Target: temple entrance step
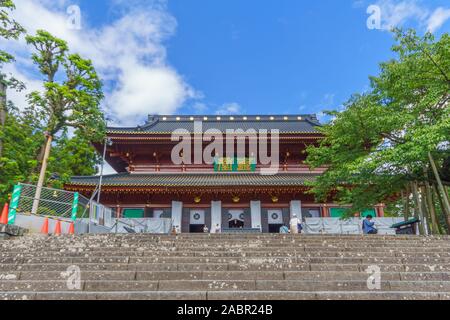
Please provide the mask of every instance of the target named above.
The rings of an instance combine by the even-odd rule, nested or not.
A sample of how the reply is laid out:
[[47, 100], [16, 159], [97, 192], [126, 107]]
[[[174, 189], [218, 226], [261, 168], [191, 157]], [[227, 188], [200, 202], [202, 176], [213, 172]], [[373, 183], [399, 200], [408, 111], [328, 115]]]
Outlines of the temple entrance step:
[[[222, 299], [226, 300], [269, 299], [295, 300], [308, 299], [371, 299], [450, 299], [450, 237], [362, 236], [316, 236], [265, 234], [239, 234], [184, 234], [176, 236], [131, 234], [127, 235], [97, 235], [49, 237], [32, 235], [0, 242], [0, 299], [186, 299], [193, 300]], [[369, 270], [375, 267], [380, 271], [381, 288], [375, 290], [368, 287]], [[78, 271], [79, 288], [71, 288], [66, 278], [74, 268]]]

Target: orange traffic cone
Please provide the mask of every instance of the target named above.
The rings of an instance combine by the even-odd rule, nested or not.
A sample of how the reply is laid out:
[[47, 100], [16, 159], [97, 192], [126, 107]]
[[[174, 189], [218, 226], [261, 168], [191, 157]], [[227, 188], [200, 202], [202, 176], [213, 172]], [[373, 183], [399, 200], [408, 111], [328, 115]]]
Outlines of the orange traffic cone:
[[54, 235], [61, 235], [61, 221], [59, 220], [57, 220], [55, 228]]
[[75, 232], [74, 227], [74, 223], [72, 222], [69, 227], [69, 233], [70, 235], [74, 235]]
[[1, 215], [0, 224], [6, 224], [4, 225], [8, 224], [8, 212], [9, 208], [8, 203], [5, 203], [4, 207], [3, 208], [2, 214]]
[[47, 218], [45, 218], [41, 231], [41, 233], [46, 234], [48, 235], [49, 229], [49, 219]]

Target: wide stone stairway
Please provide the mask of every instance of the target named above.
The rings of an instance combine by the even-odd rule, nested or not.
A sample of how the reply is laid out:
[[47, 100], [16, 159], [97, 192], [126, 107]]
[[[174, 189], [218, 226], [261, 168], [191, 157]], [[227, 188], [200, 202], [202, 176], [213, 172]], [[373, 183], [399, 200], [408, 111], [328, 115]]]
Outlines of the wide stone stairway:
[[[140, 234], [126, 235], [96, 235], [49, 237], [35, 235], [0, 241], [0, 299], [124, 299], [207, 300], [230, 299], [236, 300], [257, 299], [367, 299], [450, 299], [450, 237], [382, 236], [330, 236], [235, 234], [230, 235], [186, 234], [175, 236], [161, 236]], [[378, 290], [372, 278], [368, 280], [378, 267], [380, 271], [381, 286]]]

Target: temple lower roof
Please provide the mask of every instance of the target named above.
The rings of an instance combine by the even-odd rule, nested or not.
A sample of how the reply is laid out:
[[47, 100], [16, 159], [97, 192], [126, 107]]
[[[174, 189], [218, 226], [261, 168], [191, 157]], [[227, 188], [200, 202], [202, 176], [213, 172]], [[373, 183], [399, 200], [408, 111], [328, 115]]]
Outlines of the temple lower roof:
[[[314, 173], [281, 173], [274, 175], [262, 175], [255, 173], [213, 173], [209, 174], [197, 173], [166, 173], [140, 174], [120, 173], [122, 174], [107, 175], [103, 176], [102, 185], [112, 187], [203, 187], [208, 186], [212, 187], [251, 186], [265, 186], [290, 187], [305, 186], [307, 182], [312, 182], [320, 174]], [[80, 176], [73, 177], [68, 185], [75, 186], [96, 186], [99, 182], [99, 176]]]

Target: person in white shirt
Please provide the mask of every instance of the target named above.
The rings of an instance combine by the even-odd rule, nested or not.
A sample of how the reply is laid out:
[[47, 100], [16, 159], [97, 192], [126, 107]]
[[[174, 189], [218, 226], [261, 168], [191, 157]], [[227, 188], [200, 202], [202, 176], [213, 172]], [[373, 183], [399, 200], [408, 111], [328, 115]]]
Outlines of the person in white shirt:
[[211, 228], [211, 233], [221, 233], [221, 229], [219, 225], [220, 224], [215, 224], [217, 225]]
[[298, 215], [294, 214], [293, 215], [291, 219], [289, 225], [290, 223], [290, 228], [291, 234], [297, 234], [302, 230], [299, 230], [299, 225], [301, 225], [301, 220], [296, 216]]

